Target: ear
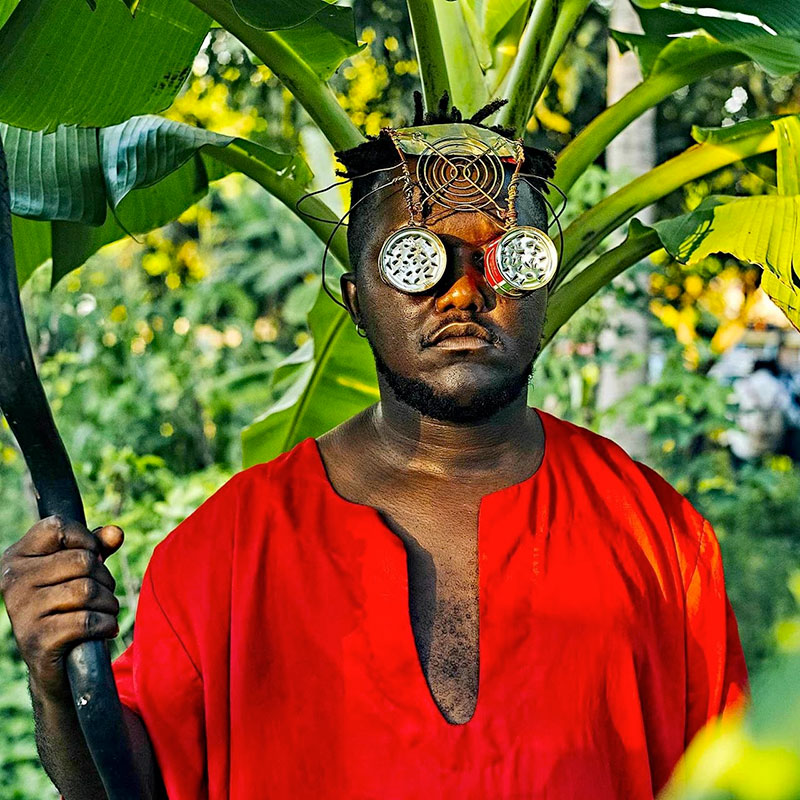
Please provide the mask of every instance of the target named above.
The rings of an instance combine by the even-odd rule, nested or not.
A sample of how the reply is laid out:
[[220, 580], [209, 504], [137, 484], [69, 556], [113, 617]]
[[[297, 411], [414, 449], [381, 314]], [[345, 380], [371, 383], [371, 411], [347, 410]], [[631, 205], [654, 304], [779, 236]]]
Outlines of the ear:
[[354, 324], [357, 324], [361, 321], [360, 310], [358, 301], [355, 272], [349, 271], [342, 274], [340, 278], [340, 287], [343, 301]]

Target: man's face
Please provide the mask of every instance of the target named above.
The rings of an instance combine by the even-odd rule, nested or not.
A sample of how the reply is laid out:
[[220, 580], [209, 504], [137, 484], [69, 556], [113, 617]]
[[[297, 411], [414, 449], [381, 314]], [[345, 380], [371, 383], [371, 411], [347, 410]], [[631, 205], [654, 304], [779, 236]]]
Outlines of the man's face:
[[[364, 225], [362, 252], [351, 255], [358, 265], [355, 276], [350, 272], [341, 279], [345, 302], [366, 331], [381, 376], [400, 399], [426, 416], [457, 422], [473, 421], [487, 418], [516, 399], [527, 386], [541, 336], [548, 292], [544, 287], [519, 299], [496, 294], [483, 275], [482, 247], [504, 232], [500, 223], [477, 211], [452, 211], [444, 215], [438, 213], [428, 227], [442, 239], [447, 255], [447, 268], [442, 278], [432, 289], [418, 294], [407, 294], [386, 284], [379, 275], [378, 259], [386, 236], [408, 223], [408, 210], [402, 193], [396, 185], [380, 192], [372, 214], [357, 216], [351, 224]], [[520, 183], [517, 200], [518, 224], [546, 228], [544, 205], [526, 183]]]

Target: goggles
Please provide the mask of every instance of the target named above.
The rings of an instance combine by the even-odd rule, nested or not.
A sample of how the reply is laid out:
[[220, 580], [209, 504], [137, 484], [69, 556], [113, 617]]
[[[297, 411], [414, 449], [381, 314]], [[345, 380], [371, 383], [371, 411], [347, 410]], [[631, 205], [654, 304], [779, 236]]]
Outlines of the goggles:
[[[504, 228], [504, 232], [482, 248], [485, 279], [497, 294], [509, 297], [522, 297], [547, 284], [554, 277], [558, 263], [558, 251], [547, 233], [535, 227], [517, 225], [515, 202], [524, 153], [521, 142], [510, 140], [492, 131], [465, 123], [387, 130], [400, 156], [404, 194], [409, 214], [408, 223], [387, 237], [379, 256], [379, 274], [387, 284], [405, 293], [420, 293], [433, 288], [444, 275], [447, 259], [444, 244], [428, 225], [454, 211], [482, 212]], [[506, 164], [513, 167], [504, 204], [500, 202], [507, 176]]]

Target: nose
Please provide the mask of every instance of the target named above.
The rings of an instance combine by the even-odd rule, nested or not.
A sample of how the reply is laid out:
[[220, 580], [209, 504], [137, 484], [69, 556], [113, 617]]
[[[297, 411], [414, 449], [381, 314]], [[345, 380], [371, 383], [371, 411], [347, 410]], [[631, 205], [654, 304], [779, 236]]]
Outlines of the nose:
[[493, 290], [486, 281], [482, 271], [476, 263], [483, 252], [470, 249], [468, 253], [465, 248], [458, 248], [453, 252], [448, 254], [452, 264], [452, 271], [448, 270], [442, 278], [442, 284], [446, 284], [448, 275], [452, 278], [449, 286], [438, 295], [435, 302], [436, 310], [442, 312], [451, 308], [481, 312], [491, 310], [496, 302]]

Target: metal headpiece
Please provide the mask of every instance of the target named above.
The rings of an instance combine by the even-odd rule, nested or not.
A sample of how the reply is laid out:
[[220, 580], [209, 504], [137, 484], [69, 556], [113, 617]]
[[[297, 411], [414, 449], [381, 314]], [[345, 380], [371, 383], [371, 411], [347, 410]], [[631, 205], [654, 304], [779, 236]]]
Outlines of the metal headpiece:
[[[404, 292], [417, 293], [429, 290], [440, 280], [446, 270], [446, 251], [440, 239], [425, 226], [451, 211], [476, 211], [485, 214], [505, 228], [505, 233], [484, 247], [485, 278], [497, 293], [511, 297], [520, 297], [548, 283], [554, 275], [557, 264], [557, 250], [546, 233], [530, 226], [518, 227], [515, 200], [524, 151], [521, 141], [512, 141], [493, 131], [467, 123], [386, 129], [400, 156], [409, 220], [405, 226], [391, 234], [384, 243], [379, 259], [380, 274], [386, 283]], [[500, 201], [506, 183], [506, 164], [513, 166], [504, 204]], [[416, 158], [414, 182], [409, 157]]]

